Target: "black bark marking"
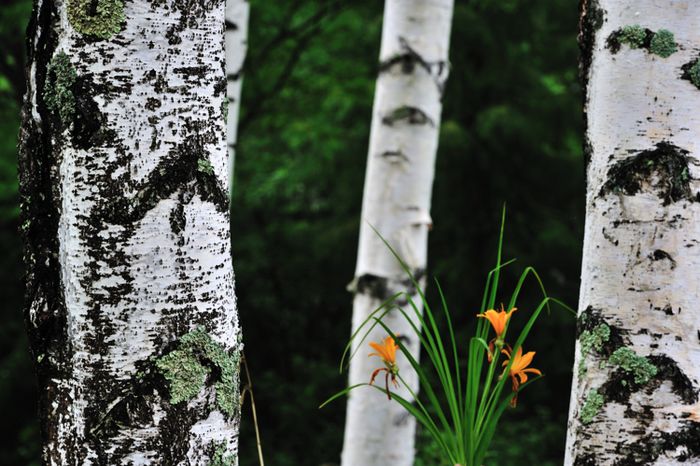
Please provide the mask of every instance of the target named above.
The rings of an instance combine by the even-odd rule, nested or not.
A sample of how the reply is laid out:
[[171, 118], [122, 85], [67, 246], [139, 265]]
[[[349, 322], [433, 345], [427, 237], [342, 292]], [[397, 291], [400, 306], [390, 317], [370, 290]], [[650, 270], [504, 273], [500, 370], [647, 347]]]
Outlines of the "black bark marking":
[[387, 299], [392, 295], [388, 293], [388, 279], [386, 278], [371, 274], [365, 274], [358, 277], [356, 283], [356, 293], [363, 294], [367, 294], [379, 300], [383, 301]]
[[620, 369], [616, 369], [611, 373], [606, 381], [598, 391], [604, 398], [606, 402], [614, 402], [624, 404], [628, 402], [631, 394], [641, 389], [644, 385], [635, 382], [635, 378], [633, 373]]
[[602, 386], [599, 391], [604, 397], [607, 403], [611, 401], [622, 404], [628, 403], [631, 394], [641, 390], [650, 395], [665, 381], [671, 382], [672, 391], [686, 404], [692, 404], [698, 401], [698, 390], [694, 388], [693, 382], [688, 377], [678, 366], [676, 362], [666, 355], [661, 354], [647, 356], [647, 358], [658, 370], [657, 374], [646, 384], [640, 384], [635, 381], [634, 373], [618, 369], [611, 373], [608, 379]]
[[675, 361], [666, 355], [650, 355], [648, 358], [653, 365], [657, 367], [658, 372], [654, 380], [650, 381], [650, 387], [654, 388], [663, 381], [667, 381], [671, 382], [673, 393], [677, 395], [685, 404], [695, 404], [698, 400], [698, 391], [688, 376], [680, 369]]
[[653, 261], [668, 260], [670, 263], [670, 268], [673, 270], [676, 266], [676, 262], [670, 254], [663, 250], [657, 249], [653, 253], [649, 255], [649, 259]]
[[627, 445], [623, 443], [619, 443], [619, 452], [625, 456], [614, 462], [612, 466], [645, 466], [653, 464], [663, 453], [679, 451], [675, 458], [679, 463], [695, 458], [700, 458], [700, 424], [693, 422], [686, 422], [684, 427], [678, 431], [669, 433], [665, 432], [654, 432], [641, 438], [635, 442]]
[[406, 155], [403, 151], [399, 150], [395, 150], [391, 151], [385, 151], [379, 155], [384, 158], [388, 161], [393, 163], [398, 162], [410, 162], [409, 158]]
[[609, 169], [606, 182], [599, 193], [600, 198], [610, 193], [621, 194], [632, 196], [641, 191], [651, 188], [662, 201], [664, 206], [684, 199], [693, 202], [698, 200], [696, 195], [691, 192], [690, 185], [689, 163], [696, 163], [688, 154], [689, 152], [668, 142], [664, 141], [656, 144], [655, 148], [643, 151], [616, 163]]
[[449, 64], [443, 60], [439, 60], [434, 62], [430, 62], [409, 45], [407, 40], [403, 37], [399, 37], [399, 42], [402, 52], [391, 57], [379, 63], [379, 73], [381, 74], [389, 71], [396, 66], [400, 66], [402, 74], [413, 74], [417, 68], [425, 70], [434, 80], [440, 94], [443, 94], [446, 80], [449, 69]]
[[[160, 201], [166, 199], [179, 190], [192, 190], [201, 197], [203, 201], [210, 202], [215, 205], [218, 211], [227, 213], [229, 204], [227, 193], [213, 172], [204, 171], [200, 169], [200, 160], [205, 159], [207, 153], [204, 146], [207, 141], [215, 135], [198, 133], [187, 139], [179, 146], [171, 150], [168, 155], [162, 159], [143, 184], [136, 189], [137, 193], [133, 198], [126, 198], [122, 195], [107, 197], [108, 200], [103, 208], [102, 217], [106, 223], [122, 225], [130, 225], [143, 219], [149, 211], [155, 207]], [[183, 226], [184, 219], [178, 220], [174, 223], [171, 216], [171, 225], [176, 233], [182, 230], [179, 226]]]
[[226, 31], [237, 31], [239, 28], [237, 24], [227, 19], [226, 18], [225, 23]]
[[[366, 294], [379, 301], [385, 301], [399, 292], [403, 292], [409, 296], [413, 296], [417, 294], [417, 290], [413, 281], [409, 278], [397, 281], [391, 280], [385, 277], [378, 276], [373, 274], [364, 274], [355, 278], [353, 293]], [[419, 268], [412, 271], [415, 282], [419, 282], [426, 276], [426, 269]], [[402, 305], [407, 303], [405, 296], [396, 298], [396, 303]]]
[[429, 125], [435, 127], [434, 121], [422, 110], [416, 107], [408, 106], [402, 106], [393, 110], [382, 118], [382, 124], [389, 126], [394, 126], [394, 124], [404, 121], [410, 125]]
[[148, 110], [153, 111], [161, 107], [162, 103], [159, 99], [151, 97], [148, 97], [146, 102], [145, 107]]
[[206, 78], [209, 68], [208, 66], [191, 66], [187, 67], [181, 67], [173, 69], [173, 73], [179, 74], [187, 78], [202, 79]]
[[116, 137], [116, 133], [112, 130], [105, 128], [106, 119], [92, 96], [98, 91], [92, 83], [90, 77], [83, 77], [79, 76], [73, 87], [73, 93], [75, 100], [75, 111], [71, 133], [71, 142], [76, 148], [83, 149], [87, 149], [103, 144], [112, 140]]
[[573, 466], [598, 466], [595, 454], [586, 453], [584, 454], [576, 456], [574, 461]]

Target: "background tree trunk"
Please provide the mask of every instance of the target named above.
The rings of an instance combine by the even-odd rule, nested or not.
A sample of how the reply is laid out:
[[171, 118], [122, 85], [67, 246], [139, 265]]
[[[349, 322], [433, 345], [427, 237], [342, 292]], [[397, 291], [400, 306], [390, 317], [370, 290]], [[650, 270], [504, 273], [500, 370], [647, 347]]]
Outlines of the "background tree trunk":
[[228, 108], [226, 112], [227, 140], [229, 163], [229, 192], [232, 191], [234, 176], [235, 154], [237, 142], [237, 135], [243, 77], [243, 69], [247, 48], [249, 5], [245, 0], [226, 0], [226, 9], [225, 13], [226, 27], [225, 42], [227, 87], [226, 91]]
[[20, 142], [20, 171], [27, 285], [26, 318], [39, 379], [40, 409], [45, 465], [181, 465], [236, 464], [239, 413], [238, 376], [240, 342], [230, 250], [224, 117], [226, 82], [224, 72], [224, 1], [190, 2], [171, 0], [147, 2], [112, 0], [36, 0], [28, 35], [28, 83]]
[[[441, 112], [441, 98], [449, 67], [448, 53], [453, 1], [386, 0], [380, 59], [380, 70], [376, 88], [364, 191], [357, 264], [352, 288], [355, 294], [353, 305], [353, 329], [357, 328], [383, 301], [398, 291], [411, 290], [410, 281], [388, 249], [369, 225], [373, 225], [401, 256], [419, 280], [424, 277], [427, 260], [427, 235], [431, 226], [430, 203]], [[407, 466], [413, 464], [415, 422], [396, 402], [388, 402], [385, 395], [372, 388], [352, 391], [348, 399], [342, 466]], [[368, 382], [371, 372], [381, 363], [374, 358], [367, 358], [368, 348], [366, 340], [350, 364], [349, 384]], [[418, 339], [398, 312], [393, 312], [384, 319], [394, 332], [402, 335], [404, 342], [417, 357], [419, 348]], [[413, 390], [417, 390], [417, 378], [406, 361], [399, 357], [402, 374]], [[386, 334], [378, 326], [368, 337], [368, 341], [380, 341]], [[398, 392], [408, 397], [406, 389], [402, 387]]]
[[611, 0], [589, 0], [582, 2], [582, 76], [586, 90], [588, 177], [587, 207], [579, 314], [578, 337], [565, 465], [656, 465], [695, 464], [700, 460], [700, 414], [697, 395], [700, 388], [700, 313], [696, 312], [700, 298], [700, 116], [700, 66], [698, 62], [700, 4], [695, 2]]

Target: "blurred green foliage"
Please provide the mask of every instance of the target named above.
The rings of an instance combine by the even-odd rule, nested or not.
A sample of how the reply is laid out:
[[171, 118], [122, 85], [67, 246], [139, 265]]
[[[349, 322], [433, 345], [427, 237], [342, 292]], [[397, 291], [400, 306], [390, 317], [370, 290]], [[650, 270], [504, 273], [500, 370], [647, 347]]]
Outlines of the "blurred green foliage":
[[[251, 0], [251, 21], [232, 209], [232, 234], [239, 310], [244, 328], [245, 351], [253, 380], [266, 462], [276, 466], [338, 464], [345, 406], [339, 402], [318, 411], [319, 403], [343, 387], [345, 376], [337, 373], [337, 363], [350, 332], [351, 297], [345, 289], [354, 272], [363, 182], [382, 19], [382, 2], [304, 0], [276, 1]], [[507, 203], [506, 257], [519, 259], [502, 277], [507, 290], [526, 264], [534, 265], [542, 275], [550, 293], [575, 306], [577, 300], [585, 189], [581, 143], [580, 93], [576, 79], [577, 6], [568, 0], [552, 0], [547, 2], [456, 0], [451, 49], [451, 76], [446, 90], [432, 212], [435, 227], [430, 236], [429, 273], [439, 278], [460, 332], [466, 338], [477, 310], [485, 276], [492, 264], [501, 205]], [[15, 466], [38, 465], [39, 448], [34, 405], [34, 383], [22, 322], [21, 247], [17, 232], [16, 134], [19, 122], [18, 102], [23, 92], [23, 31], [31, 8], [28, 0], [13, 1], [0, 6], [0, 113], [0, 242], [5, 252], [0, 259], [0, 279], [5, 292], [0, 331], [0, 402], [5, 420], [0, 425], [0, 463]], [[564, 312], [542, 317], [525, 346], [537, 352], [536, 364], [547, 376], [522, 394], [517, 409], [507, 413], [494, 444], [493, 465], [518, 466], [561, 464], [573, 354], [574, 322]], [[241, 466], [257, 465], [250, 407], [245, 405], [241, 441]], [[418, 466], [436, 465], [430, 443], [420, 435]], [[519, 312], [528, 312], [527, 298]], [[528, 302], [536, 303], [534, 288]]]

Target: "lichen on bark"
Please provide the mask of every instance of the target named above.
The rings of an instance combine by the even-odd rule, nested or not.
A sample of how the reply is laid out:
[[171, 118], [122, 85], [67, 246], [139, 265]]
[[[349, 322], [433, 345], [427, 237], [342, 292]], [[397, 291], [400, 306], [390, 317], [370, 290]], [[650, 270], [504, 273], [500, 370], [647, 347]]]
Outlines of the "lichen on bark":
[[681, 66], [682, 73], [681, 78], [682, 79], [689, 81], [697, 88], [700, 89], [700, 57], [699, 57]]
[[215, 449], [209, 466], [236, 466], [236, 459], [234, 455], [228, 455], [225, 443], [221, 442], [215, 445]]
[[598, 413], [604, 404], [604, 398], [596, 389], [592, 389], [588, 394], [580, 412], [579, 417], [582, 424], [590, 424]]
[[69, 0], [68, 7], [68, 17], [70, 22], [74, 29], [82, 34], [101, 39], [108, 39], [120, 32], [122, 23], [125, 20], [123, 0]]
[[584, 330], [579, 338], [581, 348], [582, 356], [586, 356], [590, 351], [592, 349], [599, 351], [603, 348], [603, 344], [609, 340], [610, 336], [610, 327], [604, 323], [602, 323], [594, 327], [592, 331]]
[[654, 35], [651, 41], [649, 50], [652, 53], [665, 58], [670, 56], [677, 51], [677, 46], [674, 35], [671, 31], [664, 29], [659, 29]]
[[642, 385], [646, 384], [652, 378], [657, 374], [658, 370], [646, 357], [640, 356], [631, 349], [627, 347], [622, 347], [615, 351], [608, 360], [610, 364], [618, 366], [627, 372], [633, 374], [635, 383]]
[[665, 29], [661, 29], [655, 32], [648, 28], [644, 28], [637, 24], [622, 27], [612, 32], [608, 37], [606, 41], [606, 46], [612, 54], [618, 53], [623, 45], [627, 45], [631, 49], [643, 49], [652, 54], [667, 58], [677, 51], [677, 46], [674, 35], [671, 31]]
[[73, 87], [77, 79], [77, 72], [71, 63], [68, 55], [62, 51], [55, 54], [48, 65], [43, 97], [46, 105], [51, 112], [58, 116], [61, 122], [64, 126], [68, 126], [73, 118], [75, 111], [76, 104], [73, 92]]
[[170, 401], [173, 404], [191, 400], [205, 387], [210, 375], [214, 375], [215, 379], [216, 403], [221, 411], [231, 417], [235, 416], [239, 410], [238, 391], [238, 379], [237, 375], [240, 358], [238, 351], [229, 352], [221, 345], [215, 341], [201, 327], [181, 337], [178, 348], [156, 360], [156, 366], [169, 383]]

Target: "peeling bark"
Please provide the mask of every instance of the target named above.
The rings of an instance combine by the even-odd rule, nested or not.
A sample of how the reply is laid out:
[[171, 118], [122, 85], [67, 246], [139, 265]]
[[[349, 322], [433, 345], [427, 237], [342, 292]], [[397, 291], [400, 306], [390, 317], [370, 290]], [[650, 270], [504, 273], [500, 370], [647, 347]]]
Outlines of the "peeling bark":
[[700, 5], [684, 2], [589, 0], [583, 2], [580, 42], [587, 122], [586, 137], [591, 159], [587, 167], [588, 188], [578, 335], [565, 464], [577, 466], [631, 466], [693, 464], [700, 463], [700, 364], [700, 314], [694, 311], [700, 298], [700, 222], [700, 141], [698, 109], [700, 97], [690, 75], [700, 41], [695, 19], [700, 16]]
[[[431, 227], [430, 204], [441, 112], [441, 99], [448, 72], [448, 53], [453, 4], [453, 0], [425, 2], [414, 0], [386, 0], [383, 33], [364, 192], [357, 265], [351, 290], [355, 293], [353, 305], [353, 329], [357, 328], [384, 300], [400, 291], [407, 292], [419, 301], [414, 288], [389, 250], [372, 228], [376, 228], [406, 262], [418, 280], [423, 282], [427, 260], [427, 234]], [[353, 390], [349, 395], [342, 460], [342, 466], [411, 466], [414, 458], [415, 421], [396, 403], [388, 402], [386, 396], [372, 389]], [[411, 337], [412, 329], [396, 309], [384, 318], [391, 330], [405, 338], [404, 343], [418, 358], [418, 339]], [[349, 384], [367, 382], [377, 362], [366, 357], [364, 349], [360, 348], [357, 357], [351, 361]], [[404, 378], [415, 392], [418, 388], [417, 377], [409, 370], [410, 365], [399, 356], [398, 363]], [[378, 326], [367, 338], [379, 342], [385, 335]], [[408, 391], [401, 387], [398, 393], [408, 398]]]
[[[199, 465], [236, 463], [238, 422], [238, 362], [241, 347], [231, 263], [223, 109], [224, 89], [224, 0], [189, 3], [181, 0], [142, 2], [64, 0], [58, 1], [36, 0], [28, 33], [27, 91], [23, 110], [19, 163], [27, 289], [25, 316], [39, 382], [43, 462], [47, 465]], [[184, 349], [194, 334], [202, 344], [188, 352]], [[190, 385], [194, 374], [200, 374], [199, 385]], [[188, 397], [177, 396], [185, 386]]]

